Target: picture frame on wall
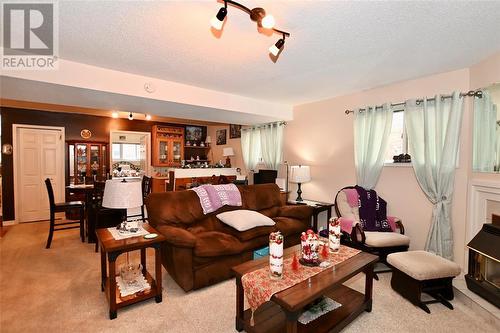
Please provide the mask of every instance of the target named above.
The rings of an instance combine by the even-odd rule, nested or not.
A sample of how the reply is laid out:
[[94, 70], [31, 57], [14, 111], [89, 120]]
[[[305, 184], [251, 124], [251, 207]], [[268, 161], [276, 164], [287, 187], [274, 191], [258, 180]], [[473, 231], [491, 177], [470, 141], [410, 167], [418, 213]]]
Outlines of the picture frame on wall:
[[241, 137], [241, 130], [242, 126], [240, 125], [230, 124], [230, 139], [242, 138]]
[[225, 145], [227, 141], [227, 130], [225, 129], [221, 129], [216, 131], [216, 144], [219, 145]]
[[203, 140], [203, 135], [204, 131], [203, 127], [199, 126], [186, 126], [185, 129], [185, 140], [188, 141], [192, 141], [199, 142]]

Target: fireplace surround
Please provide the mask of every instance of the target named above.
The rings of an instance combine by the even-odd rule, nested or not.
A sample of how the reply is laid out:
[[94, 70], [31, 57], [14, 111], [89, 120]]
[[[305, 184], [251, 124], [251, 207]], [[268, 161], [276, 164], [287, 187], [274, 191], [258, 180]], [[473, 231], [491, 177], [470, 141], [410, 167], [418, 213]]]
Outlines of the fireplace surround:
[[469, 253], [468, 274], [464, 276], [469, 289], [482, 297], [491, 303], [500, 308], [500, 216], [493, 215], [492, 222], [484, 224], [480, 232], [468, 243]]

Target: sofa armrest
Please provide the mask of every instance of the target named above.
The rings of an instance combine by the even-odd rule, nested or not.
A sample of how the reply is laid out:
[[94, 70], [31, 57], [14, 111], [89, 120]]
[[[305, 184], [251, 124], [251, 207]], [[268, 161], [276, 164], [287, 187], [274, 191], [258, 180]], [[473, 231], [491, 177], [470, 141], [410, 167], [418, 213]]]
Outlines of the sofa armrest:
[[178, 227], [174, 227], [169, 225], [158, 225], [154, 227], [162, 234], [162, 235], [166, 237], [167, 242], [175, 246], [189, 248], [194, 248], [196, 241], [196, 237], [190, 232], [184, 229]]
[[313, 213], [313, 208], [306, 205], [289, 205], [285, 206], [281, 206], [279, 211], [278, 216], [285, 217], [293, 218], [297, 219], [302, 220], [310, 219]]

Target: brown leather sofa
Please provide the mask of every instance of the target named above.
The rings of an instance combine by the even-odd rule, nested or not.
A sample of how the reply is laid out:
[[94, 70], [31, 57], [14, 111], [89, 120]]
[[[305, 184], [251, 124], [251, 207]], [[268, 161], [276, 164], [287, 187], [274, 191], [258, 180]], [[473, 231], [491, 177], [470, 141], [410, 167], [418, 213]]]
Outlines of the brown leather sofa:
[[[150, 194], [146, 200], [149, 223], [168, 239], [162, 246], [162, 262], [172, 278], [186, 291], [196, 289], [216, 283], [232, 277], [231, 267], [252, 259], [254, 250], [267, 246], [270, 232], [280, 230], [285, 238], [285, 248], [299, 243], [301, 233], [309, 228], [312, 210], [309, 206], [283, 206], [278, 186], [274, 184], [256, 185], [238, 186], [242, 196], [242, 207], [232, 207], [226, 206], [210, 214], [204, 215], [197, 194], [193, 191], [180, 191]], [[254, 210], [272, 218], [276, 222], [276, 226], [268, 226], [258, 227], [242, 232], [224, 224], [217, 219], [216, 215], [222, 212], [237, 209], [245, 209]]]

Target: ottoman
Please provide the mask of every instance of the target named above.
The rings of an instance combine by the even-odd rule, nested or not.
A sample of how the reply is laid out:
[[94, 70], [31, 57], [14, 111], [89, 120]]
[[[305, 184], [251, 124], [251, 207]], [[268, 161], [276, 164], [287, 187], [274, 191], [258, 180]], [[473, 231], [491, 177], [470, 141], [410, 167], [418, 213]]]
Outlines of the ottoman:
[[[387, 258], [387, 262], [393, 267], [393, 271], [391, 281], [392, 288], [405, 298], [428, 313], [431, 313], [426, 304], [441, 303], [451, 309], [453, 309], [452, 304], [448, 301], [454, 298], [452, 283], [453, 278], [460, 274], [461, 270], [459, 266], [455, 263], [434, 254], [424, 251], [411, 251], [390, 254]], [[422, 292], [428, 294], [435, 299], [428, 301], [421, 301]]]

